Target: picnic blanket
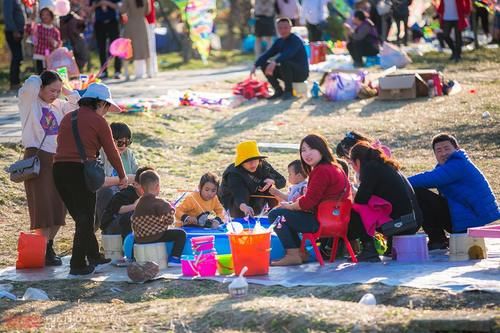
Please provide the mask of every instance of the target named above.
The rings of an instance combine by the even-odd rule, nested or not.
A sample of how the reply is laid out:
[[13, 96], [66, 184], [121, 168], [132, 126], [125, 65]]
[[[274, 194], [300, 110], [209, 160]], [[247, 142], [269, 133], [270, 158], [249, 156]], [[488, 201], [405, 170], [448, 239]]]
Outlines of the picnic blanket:
[[[382, 283], [387, 285], [446, 290], [453, 292], [460, 292], [476, 290], [494, 292], [500, 292], [500, 239], [486, 239], [486, 244], [488, 248], [488, 259], [457, 262], [448, 262], [448, 255], [443, 251], [431, 254], [429, 260], [424, 263], [402, 263], [385, 258], [382, 263], [365, 263], [353, 264], [341, 259], [331, 264], [327, 263], [323, 268], [316, 263], [310, 263], [292, 267], [271, 267], [269, 275], [263, 276], [247, 277], [248, 283], [270, 286], [277, 285], [288, 287], [303, 286], [335, 286], [359, 283]], [[13, 267], [0, 268], [0, 280], [21, 281], [33, 281], [67, 279], [86, 279], [111, 282], [120, 281], [129, 281], [127, 276], [126, 269], [122, 267], [116, 267], [110, 264], [99, 266], [97, 270], [93, 275], [82, 277], [74, 277], [69, 275], [69, 257], [63, 257], [64, 266], [30, 270], [17, 270]], [[180, 267], [171, 267], [159, 272], [158, 279], [191, 279], [182, 276]], [[217, 276], [203, 279], [226, 282], [232, 281], [232, 277]]]

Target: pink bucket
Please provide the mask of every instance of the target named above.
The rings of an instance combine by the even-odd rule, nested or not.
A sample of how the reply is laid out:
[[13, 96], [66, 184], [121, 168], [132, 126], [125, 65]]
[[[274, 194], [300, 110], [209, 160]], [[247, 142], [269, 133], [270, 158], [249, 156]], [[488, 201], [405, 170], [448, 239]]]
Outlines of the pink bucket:
[[212, 236], [205, 236], [195, 237], [191, 239], [191, 242], [192, 248], [194, 252], [209, 251], [213, 249], [214, 245], [215, 238], [212, 234]]
[[192, 277], [197, 276], [201, 276], [205, 277], [210, 276], [215, 276], [217, 269], [217, 261], [215, 255], [207, 254], [200, 257], [198, 261], [192, 256], [183, 256], [181, 260], [181, 264], [182, 272], [183, 276]]

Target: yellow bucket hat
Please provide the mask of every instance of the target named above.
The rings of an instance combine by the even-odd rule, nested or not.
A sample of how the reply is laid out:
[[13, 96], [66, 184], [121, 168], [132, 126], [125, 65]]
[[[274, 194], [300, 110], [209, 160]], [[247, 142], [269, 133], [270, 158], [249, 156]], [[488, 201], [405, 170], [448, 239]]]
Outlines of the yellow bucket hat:
[[239, 143], [236, 147], [235, 166], [238, 166], [247, 161], [254, 159], [267, 158], [267, 156], [263, 156], [260, 152], [257, 145], [257, 141], [246, 141]]

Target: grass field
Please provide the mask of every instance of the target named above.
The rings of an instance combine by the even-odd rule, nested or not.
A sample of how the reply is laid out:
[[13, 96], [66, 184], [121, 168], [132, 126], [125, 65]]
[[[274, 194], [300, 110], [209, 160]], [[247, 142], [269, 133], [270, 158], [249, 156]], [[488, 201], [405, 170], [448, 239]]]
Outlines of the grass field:
[[[435, 161], [429, 146], [431, 137], [442, 130], [456, 135], [461, 145], [487, 177], [496, 195], [500, 197], [500, 179], [498, 175], [500, 163], [500, 49], [465, 53], [463, 63], [447, 65], [445, 55], [431, 54], [414, 59], [413, 68], [440, 68], [448, 79], [458, 80], [464, 90], [453, 97], [422, 98], [410, 101], [381, 102], [374, 99], [334, 103], [318, 99], [302, 99], [291, 102], [276, 102], [260, 101], [221, 111], [180, 107], [164, 109], [141, 115], [111, 115], [109, 121], [126, 121], [134, 131], [133, 147], [142, 165], [152, 165], [159, 170], [163, 178], [162, 196], [173, 200], [178, 196], [177, 189], [195, 188], [201, 174], [209, 170], [220, 175], [233, 158], [235, 145], [239, 140], [252, 139], [263, 142], [298, 143], [303, 136], [311, 132], [319, 132], [326, 136], [333, 147], [349, 130], [356, 129], [369, 133], [391, 147], [395, 156], [404, 166], [403, 172], [408, 175], [431, 168]], [[494, 331], [500, 329], [500, 312], [498, 294], [472, 292], [455, 295], [439, 291], [384, 286], [380, 284], [343, 286], [335, 288], [289, 288], [252, 286], [249, 298], [239, 302], [229, 299], [224, 285], [211, 282], [159, 281], [142, 285], [116, 284], [79, 281], [61, 281], [57, 282], [14, 283], [18, 295], [29, 285], [44, 289], [54, 301], [31, 303], [0, 300], [0, 330], [22, 328], [17, 322], [34, 323], [44, 331], [119, 331], [232, 332], [237, 331], [260, 332], [340, 332], [363, 331], [397, 332], [456, 331]], [[0, 173], [0, 267], [15, 264], [17, 235], [29, 225], [23, 186], [9, 182], [7, 173]], [[297, 151], [283, 150], [264, 151], [272, 164], [285, 175], [287, 163], [299, 157]], [[74, 226], [69, 217], [56, 242], [58, 253], [69, 254]], [[4, 168], [19, 156], [19, 148], [11, 144], [0, 145], [0, 167]], [[355, 303], [367, 290], [375, 294], [381, 306], [371, 308]], [[229, 89], [234, 82], [207, 83], [196, 89], [209, 91]], [[114, 285], [124, 290], [118, 294], [110, 290]]]

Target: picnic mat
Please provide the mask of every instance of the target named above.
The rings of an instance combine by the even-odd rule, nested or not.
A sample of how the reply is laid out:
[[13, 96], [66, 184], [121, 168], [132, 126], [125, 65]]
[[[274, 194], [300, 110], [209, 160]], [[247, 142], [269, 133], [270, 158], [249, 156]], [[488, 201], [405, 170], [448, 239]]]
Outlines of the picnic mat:
[[[248, 282], [268, 286], [279, 285], [287, 287], [304, 286], [334, 286], [358, 283], [382, 283], [388, 285], [421, 288], [438, 289], [456, 292], [479, 290], [493, 292], [500, 292], [500, 239], [486, 239], [486, 245], [488, 249], [488, 259], [454, 262], [450, 262], [445, 251], [434, 251], [430, 253], [430, 259], [423, 263], [402, 263], [385, 258], [382, 263], [365, 263], [353, 264], [340, 259], [333, 263], [327, 263], [323, 268], [316, 263], [310, 263], [292, 267], [271, 267], [269, 276], [247, 277]], [[129, 281], [125, 267], [116, 267], [110, 264], [99, 266], [93, 275], [82, 277], [74, 277], [69, 275], [69, 257], [64, 257], [64, 266], [27, 270], [17, 270], [13, 267], [0, 268], [0, 280], [21, 281], [33, 281], [67, 279], [89, 279], [102, 282]], [[180, 267], [171, 267], [160, 272], [158, 279], [192, 279], [182, 277]], [[232, 281], [231, 277], [218, 276], [205, 279], [223, 282]]]

